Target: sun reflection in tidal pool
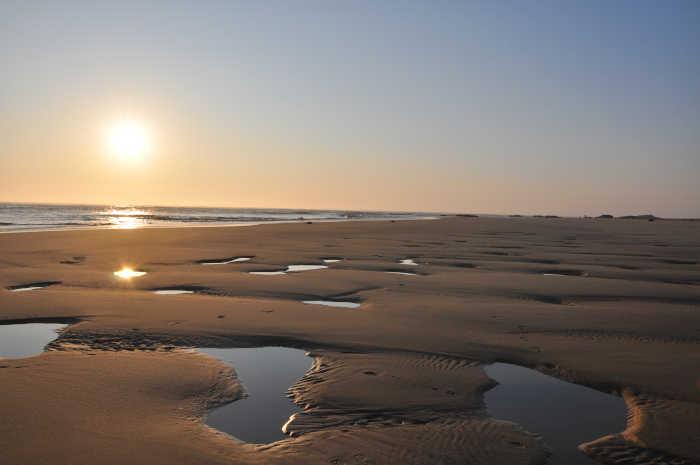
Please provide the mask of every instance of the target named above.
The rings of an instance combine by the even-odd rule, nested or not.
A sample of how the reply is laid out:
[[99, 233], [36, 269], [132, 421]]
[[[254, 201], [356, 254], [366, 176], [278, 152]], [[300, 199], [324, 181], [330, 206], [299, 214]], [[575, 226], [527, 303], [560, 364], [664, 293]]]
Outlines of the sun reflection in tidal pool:
[[141, 271], [135, 270], [129, 267], [124, 267], [119, 270], [114, 272], [114, 275], [121, 279], [129, 280], [129, 279], [142, 276], [146, 274], [146, 271]]

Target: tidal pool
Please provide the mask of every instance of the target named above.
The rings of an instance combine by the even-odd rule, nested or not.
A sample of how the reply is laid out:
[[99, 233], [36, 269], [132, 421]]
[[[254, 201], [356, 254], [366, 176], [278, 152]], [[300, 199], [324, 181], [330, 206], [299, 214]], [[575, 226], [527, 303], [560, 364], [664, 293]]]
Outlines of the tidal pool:
[[44, 323], [27, 323], [25, 324], [0, 324], [0, 359], [5, 358], [22, 358], [32, 356], [43, 352], [45, 346], [58, 337], [57, 331], [67, 326], [66, 324]]
[[360, 307], [360, 303], [353, 302], [349, 301], [338, 301], [316, 300], [310, 300], [306, 301], [303, 301], [303, 303], [313, 305], [318, 305], [335, 307], [344, 308], [356, 308]]
[[318, 270], [328, 268], [328, 266], [324, 265], [297, 264], [296, 264], [294, 265], [288, 265], [284, 270], [264, 271], [252, 271], [248, 274], [259, 275], [281, 275], [289, 273], [302, 272], [307, 271]]
[[44, 288], [48, 286], [27, 286], [25, 287], [20, 287], [12, 289], [8, 289], [12, 292], [22, 292], [36, 290]]
[[401, 259], [399, 263], [403, 265], [418, 266], [418, 262], [417, 264], [413, 259], [408, 258], [410, 259], [403, 259], [402, 261]]
[[299, 272], [316, 270], [328, 268], [329, 267], [324, 265], [302, 264], [295, 265], [289, 265], [286, 270], [286, 272]]
[[531, 432], [542, 436], [545, 443], [550, 447], [552, 454], [546, 464], [551, 465], [594, 465], [599, 464], [577, 449], [578, 445], [625, 429], [627, 409], [623, 399], [582, 386], [562, 381], [534, 370], [510, 364], [496, 363], [484, 367], [486, 373], [501, 384], [485, 392], [485, 401], [489, 412], [495, 418], [515, 422]]
[[20, 292], [31, 291], [41, 289], [61, 283], [58, 281], [47, 281], [45, 282], [37, 282], [25, 284], [17, 285], [10, 286], [5, 288], [11, 292]]
[[222, 265], [249, 261], [254, 257], [235, 257], [235, 258], [220, 260], [204, 261], [199, 264], [207, 266], [210, 265]]
[[312, 363], [303, 350], [280, 347], [264, 347], [260, 348], [232, 348], [228, 349], [210, 348], [198, 348], [199, 351], [232, 365], [248, 396], [212, 410], [205, 421], [208, 425], [245, 442], [263, 444], [274, 442], [287, 437], [281, 429], [293, 414], [302, 410], [287, 397], [287, 390], [310, 368]]
[[161, 290], [156, 290], [152, 291], [156, 294], [163, 295], [172, 295], [187, 294], [191, 294], [195, 292], [193, 290], [181, 289], [159, 289]]

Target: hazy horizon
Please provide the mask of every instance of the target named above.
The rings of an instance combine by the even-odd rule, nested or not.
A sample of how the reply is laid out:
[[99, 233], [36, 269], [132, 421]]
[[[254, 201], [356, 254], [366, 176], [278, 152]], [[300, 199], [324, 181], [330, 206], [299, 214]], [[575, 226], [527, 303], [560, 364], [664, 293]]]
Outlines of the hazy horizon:
[[225, 1], [167, 2], [8, 1], [0, 3], [0, 58], [5, 65], [0, 80], [0, 202], [175, 206], [506, 214], [555, 214], [560, 216], [651, 214], [663, 217], [700, 217], [700, 54], [700, 3], [679, 0], [667, 2], [640, 1], [435, 3], [407, 1], [400, 6], [360, 1], [343, 4], [270, 2], [263, 4]]
[[[502, 216], [514, 215], [531, 216], [538, 216], [553, 215], [571, 218], [593, 217], [608, 214], [615, 216], [638, 216], [650, 214], [655, 215], [650, 211], [640, 211], [624, 212], [613, 214], [610, 210], [598, 212], [585, 212], [578, 214], [559, 214], [555, 212], [515, 211], [501, 212], [473, 211], [407, 210], [372, 209], [330, 208], [308, 208], [301, 206], [252, 206], [218, 205], [200, 205], [186, 204], [176, 205], [135, 203], [131, 204], [109, 203], [95, 203], [51, 202], [44, 201], [38, 202], [12, 201], [0, 200], [0, 205], [21, 205], [81, 207], [111, 207], [123, 209], [136, 208], [167, 208], [192, 209], [252, 210], [307, 211], [369, 212], [378, 213], [411, 213], [445, 215], [453, 215], [468, 214]], [[669, 216], [665, 219], [698, 219], [695, 217], [689, 217]]]

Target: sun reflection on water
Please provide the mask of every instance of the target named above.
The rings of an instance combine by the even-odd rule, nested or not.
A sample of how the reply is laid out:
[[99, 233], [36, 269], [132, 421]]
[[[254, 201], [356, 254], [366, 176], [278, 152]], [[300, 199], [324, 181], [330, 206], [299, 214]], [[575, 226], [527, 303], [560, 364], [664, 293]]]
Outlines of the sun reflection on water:
[[112, 216], [143, 216], [151, 214], [149, 211], [131, 208], [112, 208], [103, 212], [101, 214]]
[[148, 225], [149, 219], [152, 214], [150, 211], [134, 208], [120, 208], [111, 208], [98, 213], [100, 216], [104, 217], [106, 221], [106, 225], [116, 229], [132, 229], [142, 227]]
[[142, 218], [133, 217], [129, 216], [119, 216], [117, 217], [110, 217], [108, 220], [110, 224], [113, 228], [122, 229], [132, 229], [142, 227], [148, 223]]

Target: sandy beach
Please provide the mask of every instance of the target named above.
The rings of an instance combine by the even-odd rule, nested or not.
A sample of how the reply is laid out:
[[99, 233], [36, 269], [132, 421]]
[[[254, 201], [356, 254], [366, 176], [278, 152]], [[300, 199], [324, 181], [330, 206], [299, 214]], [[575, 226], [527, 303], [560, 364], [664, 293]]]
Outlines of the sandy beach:
[[[516, 364], [623, 398], [628, 410], [627, 429], [600, 432], [600, 437], [580, 447], [591, 459], [608, 464], [698, 463], [700, 456], [700, 222], [584, 219], [450, 217], [438, 220], [278, 224], [243, 227], [62, 231], [0, 234], [0, 320], [5, 324], [24, 322], [62, 322], [70, 325], [41, 354], [29, 358], [0, 359], [0, 463], [29, 465], [170, 464], [537, 464], [547, 459], [546, 442], [519, 425], [491, 417], [482, 397], [497, 384], [482, 368], [493, 361]], [[231, 366], [191, 350], [195, 347], [282, 346], [305, 349], [313, 358], [313, 366], [288, 392], [303, 410], [287, 426], [289, 438], [267, 445], [245, 444], [204, 424], [208, 410], [241, 397], [243, 391]], [[268, 275], [250, 273], [283, 270], [294, 264], [328, 266], [324, 269]], [[125, 281], [112, 274], [126, 266], [147, 274]], [[303, 303], [330, 300], [361, 304], [353, 309]], [[158, 295], [152, 290], [190, 290], [192, 294]], [[43, 288], [27, 292], [14, 290], [27, 285]]]

